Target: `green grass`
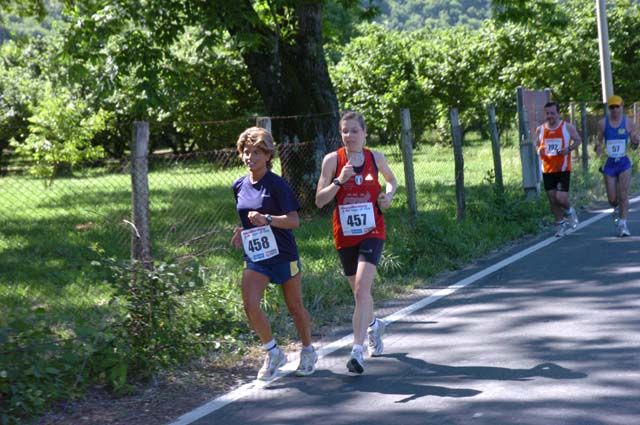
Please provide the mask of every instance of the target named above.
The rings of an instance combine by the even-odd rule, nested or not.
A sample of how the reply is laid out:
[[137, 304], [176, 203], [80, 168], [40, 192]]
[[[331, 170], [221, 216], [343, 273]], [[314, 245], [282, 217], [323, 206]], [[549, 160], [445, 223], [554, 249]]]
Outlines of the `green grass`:
[[[116, 174], [89, 170], [68, 178], [59, 179], [47, 190], [39, 180], [21, 176], [0, 178], [0, 283], [0, 308], [4, 312], [43, 304], [53, 316], [70, 320], [77, 311], [104, 303], [110, 294], [102, 281], [105, 276], [91, 266], [91, 261], [100, 259], [97, 249], [105, 256], [127, 259], [130, 248], [130, 227], [124, 220], [130, 220], [130, 176], [125, 172]], [[515, 238], [537, 232], [551, 221], [544, 195], [536, 202], [524, 202], [520, 181], [520, 159], [517, 147], [505, 147], [501, 151], [505, 196], [503, 204], [498, 203], [493, 186], [491, 143], [474, 140], [464, 148], [466, 216], [462, 223], [457, 223], [453, 153], [451, 147], [422, 145], [413, 152], [419, 215], [417, 223], [410, 223], [404, 187], [404, 169], [397, 147], [381, 147], [401, 185], [392, 208], [387, 214], [388, 236], [382, 272], [385, 278], [401, 288], [426, 281], [433, 274], [448, 268], [454, 268]], [[166, 259], [198, 255], [210, 278], [210, 284], [239, 281], [242, 254], [229, 246], [230, 233], [237, 220], [230, 183], [245, 172], [241, 167], [221, 169], [205, 164], [154, 165], [149, 177], [153, 258]], [[319, 312], [336, 304], [350, 302], [331, 239], [330, 214], [309, 208], [302, 211], [302, 225], [296, 232], [304, 269], [305, 296], [312, 309]], [[589, 195], [590, 187], [600, 185], [598, 178], [582, 181], [579, 173], [575, 173], [573, 198], [582, 203], [602, 194]], [[282, 310], [274, 295], [274, 310]], [[273, 171], [280, 172], [278, 161]]]

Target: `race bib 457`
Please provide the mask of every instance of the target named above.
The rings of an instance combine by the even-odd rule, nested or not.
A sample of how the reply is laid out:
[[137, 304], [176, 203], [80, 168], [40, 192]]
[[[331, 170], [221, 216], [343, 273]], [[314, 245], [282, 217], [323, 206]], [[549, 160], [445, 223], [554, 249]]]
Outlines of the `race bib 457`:
[[339, 206], [339, 216], [342, 229], [345, 236], [363, 235], [369, 232], [375, 228], [375, 218], [372, 203], [367, 202], [365, 203], [351, 204]]

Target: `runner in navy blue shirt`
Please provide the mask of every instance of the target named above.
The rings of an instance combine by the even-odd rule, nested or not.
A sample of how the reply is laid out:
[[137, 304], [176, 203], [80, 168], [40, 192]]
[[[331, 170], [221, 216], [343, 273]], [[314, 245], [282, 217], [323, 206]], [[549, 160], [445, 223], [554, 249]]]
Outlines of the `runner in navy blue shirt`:
[[235, 247], [244, 249], [245, 266], [242, 276], [242, 295], [245, 312], [251, 326], [259, 337], [266, 352], [264, 364], [258, 373], [258, 379], [269, 381], [275, 377], [279, 368], [287, 363], [287, 357], [275, 342], [268, 318], [260, 306], [266, 287], [272, 282], [281, 286], [287, 306], [303, 344], [295, 376], [307, 376], [315, 371], [317, 355], [311, 343], [311, 322], [309, 314], [302, 303], [301, 278], [301, 265], [292, 229], [299, 227], [299, 203], [286, 181], [270, 171], [275, 148], [271, 134], [267, 130], [253, 126], [241, 134], [237, 142], [237, 152], [250, 173], [238, 179], [232, 184], [237, 209], [242, 225], [235, 228], [231, 242]]
[[[236, 180], [232, 185], [236, 200], [236, 205], [243, 229], [249, 229], [257, 226], [252, 223], [248, 216], [250, 211], [255, 211], [272, 217], [284, 215], [291, 212], [297, 212], [300, 208], [297, 199], [287, 183], [279, 176], [269, 170], [259, 181], [253, 183], [250, 175], [246, 175]], [[271, 228], [273, 232], [280, 252], [277, 256], [260, 261], [260, 266], [300, 260], [293, 232], [290, 228], [279, 228], [272, 225]], [[250, 259], [245, 252], [245, 260]]]

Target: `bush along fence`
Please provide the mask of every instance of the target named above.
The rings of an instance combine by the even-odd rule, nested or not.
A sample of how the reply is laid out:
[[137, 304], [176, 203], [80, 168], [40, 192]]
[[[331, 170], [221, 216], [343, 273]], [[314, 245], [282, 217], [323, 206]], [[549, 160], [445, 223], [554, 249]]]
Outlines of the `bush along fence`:
[[[15, 423], [42, 410], [52, 401], [78, 397], [88, 383], [101, 382], [120, 392], [129, 391], [132, 380], [148, 377], [160, 369], [215, 348], [241, 349], [250, 339], [236, 285], [240, 275], [241, 255], [230, 248], [229, 238], [238, 221], [230, 183], [246, 173], [234, 149], [235, 140], [230, 138], [227, 148], [212, 151], [169, 154], [150, 149], [167, 130], [156, 123], [135, 122], [129, 126], [131, 157], [76, 166], [46, 185], [18, 169], [4, 168], [0, 174], [0, 278], [4, 284], [0, 290], [0, 423]], [[368, 143], [384, 151], [401, 185], [390, 217], [397, 222], [407, 221], [406, 234], [392, 229], [381, 268], [388, 267], [389, 273], [410, 274], [425, 255], [442, 259], [441, 264], [454, 264], [446, 257], [456, 257], [456, 247], [437, 228], [438, 214], [426, 210], [430, 198], [437, 197], [445, 217], [454, 216], [461, 227], [474, 216], [468, 214], [469, 205], [486, 201], [486, 191], [466, 175], [471, 162], [463, 157], [470, 130], [461, 125], [465, 114], [451, 108], [451, 146], [432, 157], [427, 142], [413, 138], [410, 110], [404, 108], [399, 115], [401, 129], [397, 144], [375, 146], [376, 134], [370, 135]], [[320, 289], [305, 285], [305, 299], [313, 310], [336, 304], [344, 289], [335, 275], [334, 252], [331, 242], [329, 209], [318, 210], [312, 205], [322, 155], [342, 142], [324, 137], [311, 140], [288, 139], [279, 143], [273, 170], [284, 176], [301, 199], [302, 226], [296, 232], [304, 262], [310, 264], [304, 275], [319, 284]], [[502, 159], [501, 146], [519, 145], [521, 174], [515, 177], [528, 197], [537, 192], [534, 156], [524, 153], [532, 144], [531, 121], [545, 119], [537, 105], [532, 119], [513, 108], [487, 107], [486, 127], [479, 130], [491, 139], [493, 164], [481, 165], [487, 173], [483, 181], [498, 202], [504, 202], [508, 186], [513, 186], [513, 158]], [[587, 139], [592, 141], [598, 116], [586, 113], [593, 105], [579, 104], [583, 143], [581, 167], [586, 174], [588, 165]], [[415, 228], [427, 232], [436, 245], [433, 252], [417, 252], [411, 239]], [[276, 294], [267, 294], [267, 308], [277, 312], [283, 309]], [[280, 128], [289, 117], [273, 117], [246, 124], [267, 126], [277, 120]], [[210, 133], [215, 133], [214, 124], [200, 124]], [[449, 215], [449, 198], [456, 200]]]

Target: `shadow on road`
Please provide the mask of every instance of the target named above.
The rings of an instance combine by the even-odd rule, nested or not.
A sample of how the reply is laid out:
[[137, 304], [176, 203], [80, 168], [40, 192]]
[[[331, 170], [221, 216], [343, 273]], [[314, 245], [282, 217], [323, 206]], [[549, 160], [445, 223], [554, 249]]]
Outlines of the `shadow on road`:
[[384, 356], [388, 358], [394, 358], [406, 364], [410, 365], [413, 369], [417, 369], [417, 373], [431, 377], [456, 377], [465, 379], [488, 380], [526, 381], [536, 377], [540, 377], [554, 379], [580, 379], [584, 378], [588, 375], [580, 372], [575, 372], [552, 363], [542, 363], [530, 369], [512, 369], [500, 367], [476, 366], [463, 366], [457, 367], [430, 363], [423, 360], [410, 357], [405, 353], [395, 353]]

